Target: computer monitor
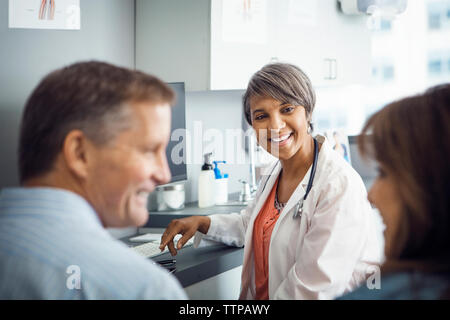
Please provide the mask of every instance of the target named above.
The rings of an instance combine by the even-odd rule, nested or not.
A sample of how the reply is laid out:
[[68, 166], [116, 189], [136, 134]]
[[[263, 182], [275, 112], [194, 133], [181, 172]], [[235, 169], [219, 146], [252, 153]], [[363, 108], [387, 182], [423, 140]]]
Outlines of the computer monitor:
[[[166, 149], [166, 154], [172, 177], [170, 183], [174, 182], [187, 180], [186, 153], [186, 135], [181, 136], [172, 134], [175, 130], [179, 129], [186, 130], [186, 119], [185, 96], [185, 86], [184, 82], [167, 83], [176, 93], [176, 102], [172, 109], [171, 138]], [[175, 157], [172, 156], [172, 152], [176, 153]], [[179, 140], [172, 141], [172, 137]]]
[[368, 191], [375, 180], [377, 176], [377, 167], [376, 163], [373, 159], [363, 158], [360, 153], [358, 148], [357, 141], [358, 136], [348, 136], [350, 153], [351, 165], [356, 170], [361, 177]]

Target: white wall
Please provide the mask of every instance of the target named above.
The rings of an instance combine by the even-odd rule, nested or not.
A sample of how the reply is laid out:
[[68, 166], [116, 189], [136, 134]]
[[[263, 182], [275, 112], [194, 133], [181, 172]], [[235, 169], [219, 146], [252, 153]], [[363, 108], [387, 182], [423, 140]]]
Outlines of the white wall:
[[[222, 173], [229, 173], [229, 193], [237, 192], [241, 191], [242, 184], [237, 181], [243, 179], [249, 182], [249, 164], [238, 161], [237, 157], [243, 154], [244, 150], [236, 145], [236, 154], [226, 152], [227, 143], [232, 141], [233, 137], [227, 133], [231, 130], [241, 130], [242, 126], [242, 105], [241, 101], [244, 90], [231, 90], [229, 91], [208, 91], [186, 92], [186, 116], [187, 130], [192, 134], [192, 143], [187, 145], [187, 157], [188, 163], [187, 168], [188, 180], [186, 186], [186, 202], [198, 201], [198, 178], [203, 162], [203, 154], [214, 149], [214, 160], [223, 160], [234, 163], [221, 166]], [[194, 126], [197, 126], [197, 132], [200, 122], [203, 136], [196, 134]], [[210, 136], [208, 138], [208, 133], [218, 136], [222, 135], [223, 140], [219, 141]], [[217, 130], [217, 132], [211, 131], [211, 129]], [[221, 150], [223, 153], [220, 157]]]
[[127, 67], [134, 68], [135, 60], [134, 36], [135, 18], [135, 10], [134, 1], [112, 0], [105, 0], [85, 1], [81, 0], [81, 30], [75, 31], [20, 29], [8, 29], [8, 1], [0, 1], [0, 172], [0, 188], [7, 186], [18, 186], [17, 159], [17, 146], [19, 127], [22, 110], [27, 98], [43, 76], [55, 69], [77, 61], [94, 59], [101, 60]]

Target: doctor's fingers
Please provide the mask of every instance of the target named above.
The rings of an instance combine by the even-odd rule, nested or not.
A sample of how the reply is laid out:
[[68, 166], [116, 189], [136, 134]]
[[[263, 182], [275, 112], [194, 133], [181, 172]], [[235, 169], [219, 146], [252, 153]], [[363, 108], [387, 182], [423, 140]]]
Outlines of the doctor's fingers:
[[163, 234], [163, 235], [161, 238], [160, 246], [159, 247], [162, 252], [167, 244], [168, 249], [173, 257], [174, 256], [177, 254], [174, 243], [174, 236], [169, 237], [169, 236]]
[[188, 240], [194, 236], [197, 229], [195, 228], [191, 228], [183, 234], [181, 238], [178, 240], [177, 244], [177, 248], [178, 250], [182, 248]]
[[170, 223], [164, 232], [161, 238], [160, 247], [163, 250], [165, 246], [169, 244], [171, 241], [173, 245], [173, 243], [174, 237], [178, 234], [184, 234], [185, 232], [186, 227], [184, 223], [182, 223], [179, 219], [175, 219], [170, 222]]
[[172, 256], [175, 256], [177, 254], [177, 250], [175, 248], [174, 242], [173, 240], [169, 242], [167, 246], [168, 246], [168, 249]]

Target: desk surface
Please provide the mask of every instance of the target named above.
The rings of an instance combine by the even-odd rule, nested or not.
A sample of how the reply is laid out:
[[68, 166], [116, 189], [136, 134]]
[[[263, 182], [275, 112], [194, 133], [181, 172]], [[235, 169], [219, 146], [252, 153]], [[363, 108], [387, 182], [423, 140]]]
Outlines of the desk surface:
[[[191, 246], [181, 249], [175, 257], [172, 257], [169, 252], [165, 253], [151, 259], [157, 261], [171, 259], [176, 259], [176, 270], [173, 274], [179, 281], [183, 287], [186, 287], [242, 265], [243, 259], [243, 248], [232, 247], [218, 243], [214, 245], [198, 248]], [[142, 243], [130, 242], [128, 239], [137, 235], [133, 235], [125, 238], [119, 239], [129, 245], [135, 246]], [[146, 232], [155, 232], [162, 233], [164, 229], [153, 229]], [[145, 233], [141, 229], [140, 234]]]
[[[176, 256], [172, 257], [168, 252], [154, 258], [153, 261], [165, 260], [173, 258], [177, 259], [176, 266], [176, 271], [173, 273], [184, 287], [186, 287], [237, 267], [241, 266], [243, 261], [243, 248], [232, 247], [218, 243], [216, 245], [199, 248], [187, 247], [180, 250]], [[242, 205], [228, 205], [214, 206], [207, 208], [198, 208], [198, 202], [187, 203], [183, 210], [175, 211], [149, 212], [149, 218], [145, 226], [138, 229], [138, 235], [149, 232], [162, 234], [164, 230], [172, 220], [197, 215], [208, 215], [222, 213], [240, 212], [246, 206]], [[138, 245], [138, 243], [128, 241], [134, 235], [120, 239], [129, 245]]]

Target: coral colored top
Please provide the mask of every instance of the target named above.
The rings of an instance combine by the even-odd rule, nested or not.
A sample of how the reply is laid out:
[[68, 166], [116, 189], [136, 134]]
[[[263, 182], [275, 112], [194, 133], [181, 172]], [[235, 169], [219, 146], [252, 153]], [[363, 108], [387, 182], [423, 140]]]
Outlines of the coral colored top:
[[279, 216], [278, 210], [274, 206], [275, 197], [278, 183], [278, 177], [277, 180], [274, 184], [273, 188], [264, 205], [261, 209], [254, 223], [253, 236], [254, 259], [255, 271], [255, 283], [256, 291], [255, 300], [269, 300], [268, 291], [268, 282], [269, 276], [268, 263], [270, 240], [273, 229]]

